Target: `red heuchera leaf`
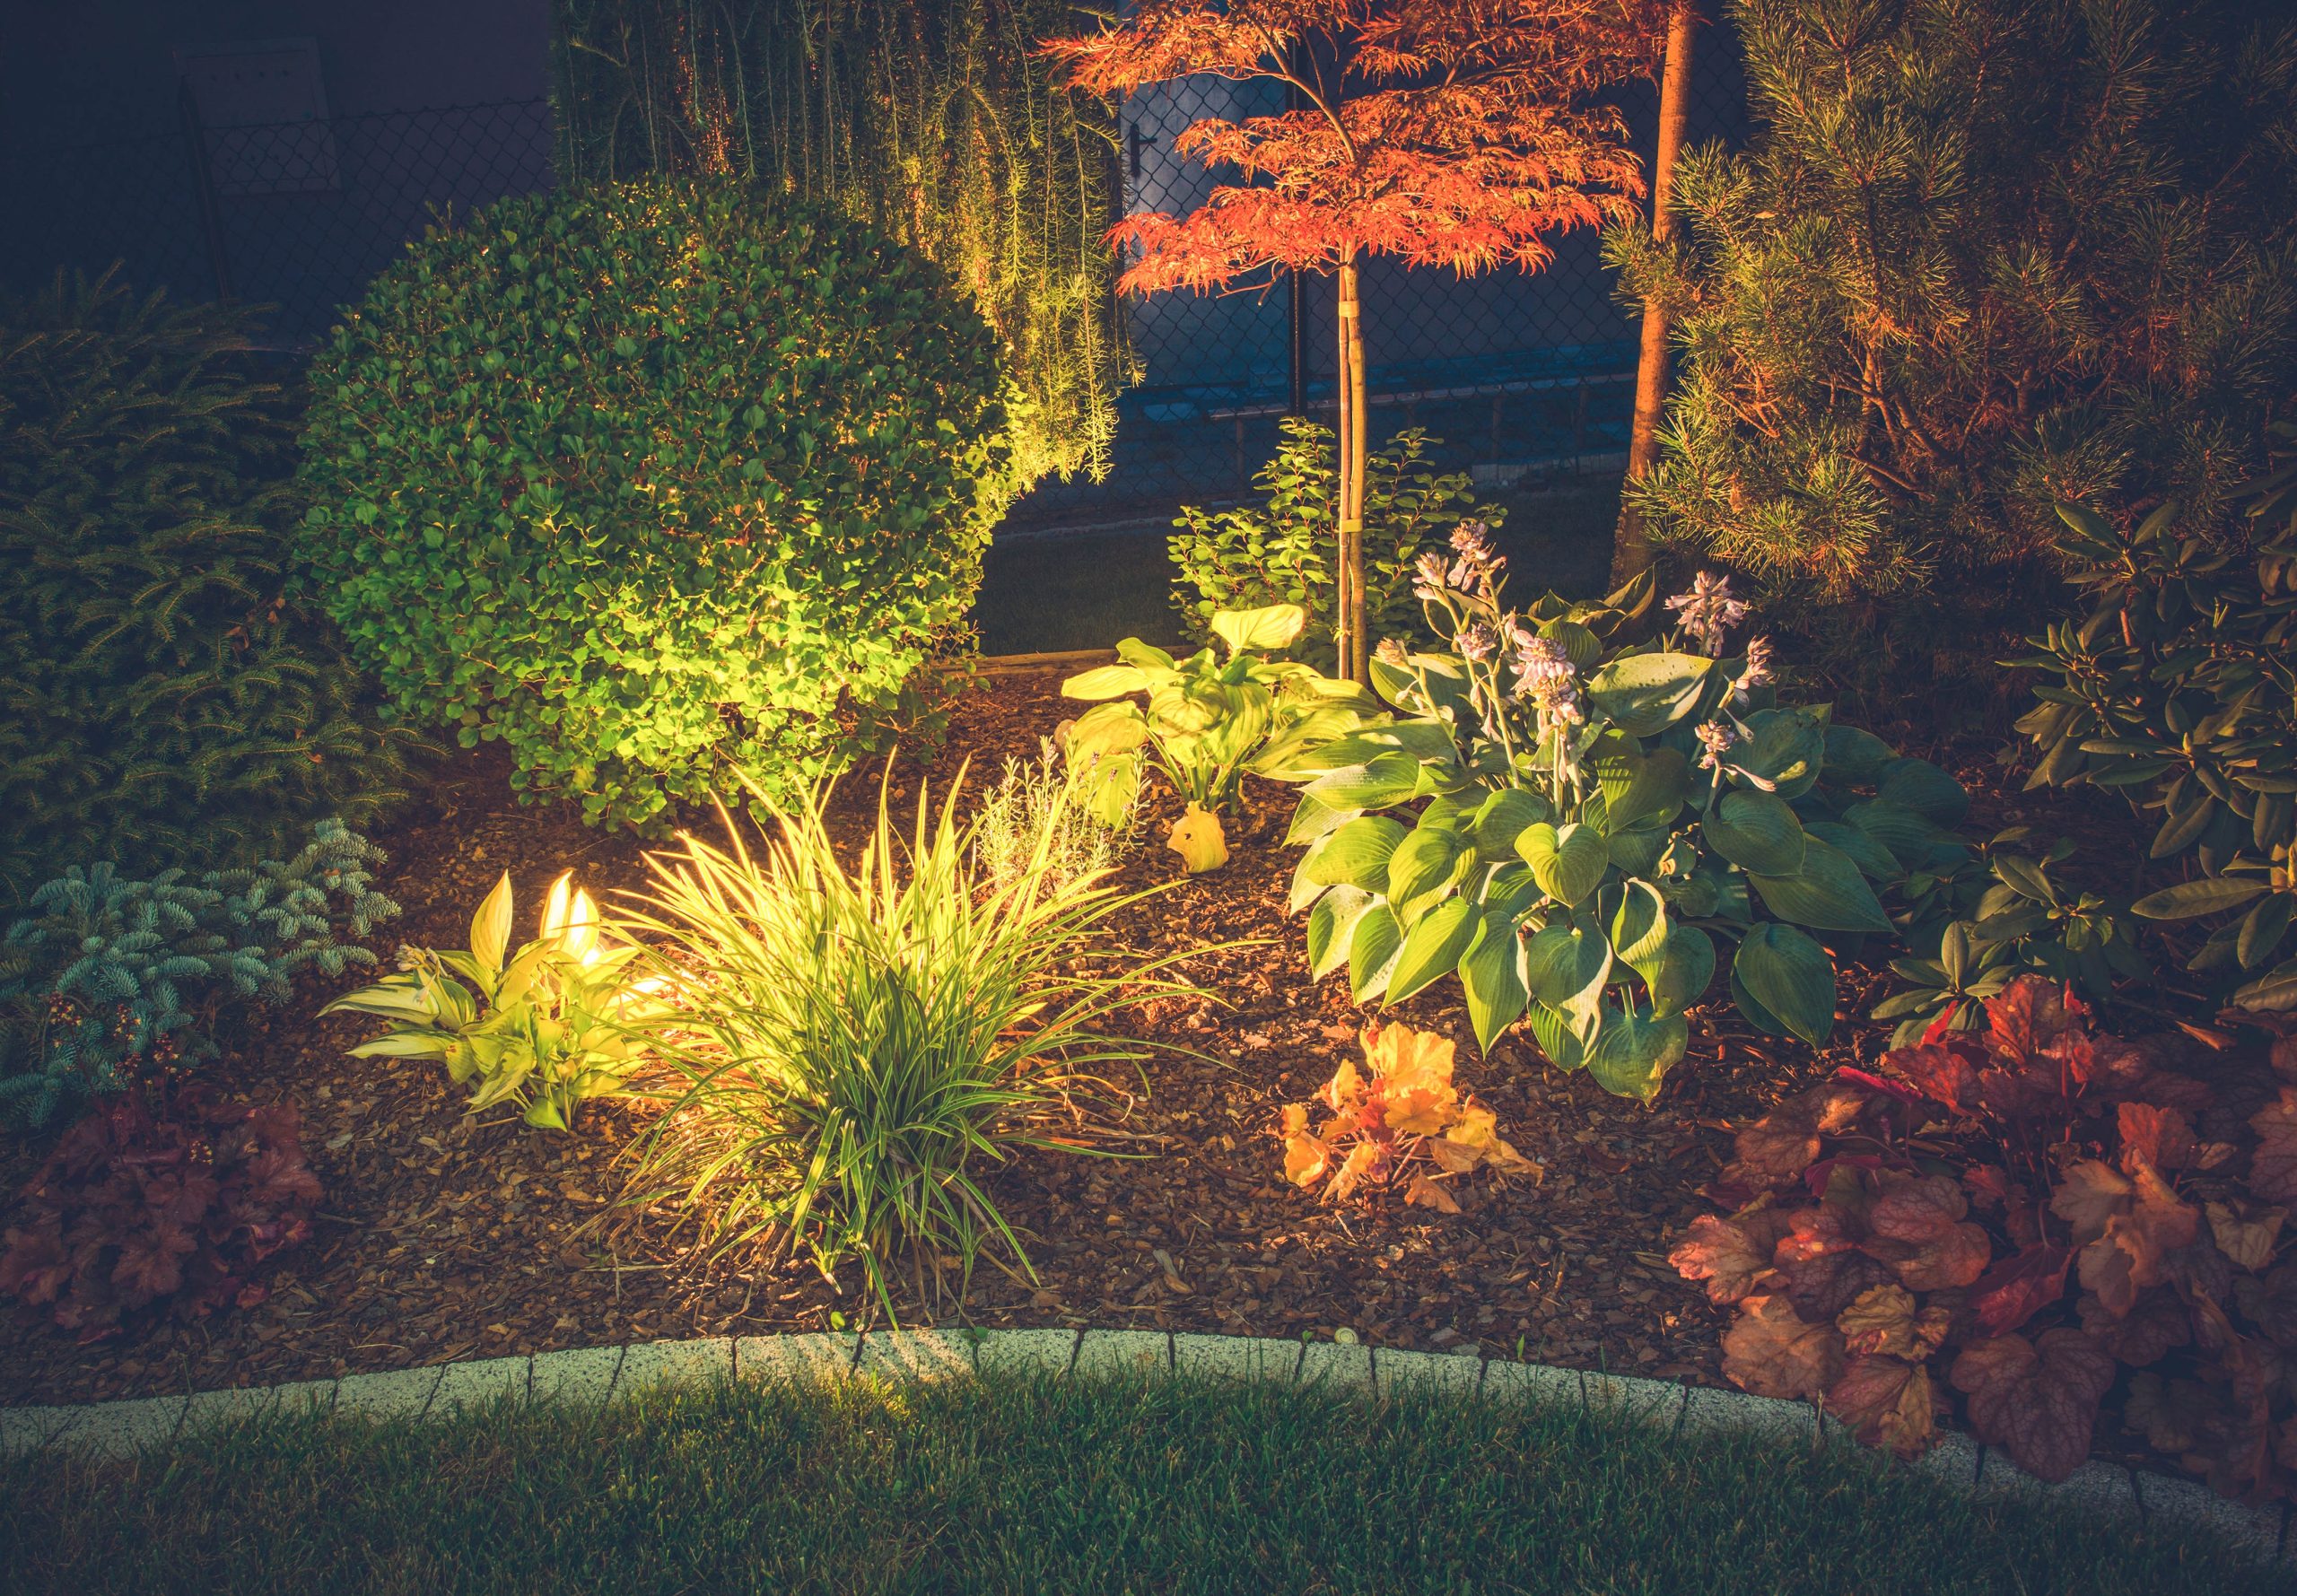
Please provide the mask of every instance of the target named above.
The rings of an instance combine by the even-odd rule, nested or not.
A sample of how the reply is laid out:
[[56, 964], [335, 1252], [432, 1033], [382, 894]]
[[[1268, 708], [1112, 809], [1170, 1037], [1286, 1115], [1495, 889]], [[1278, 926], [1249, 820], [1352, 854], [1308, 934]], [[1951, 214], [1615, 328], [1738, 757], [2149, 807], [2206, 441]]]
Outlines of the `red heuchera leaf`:
[[1708, 1300], [1721, 1306], [1737, 1303], [1753, 1289], [1758, 1278], [1770, 1269], [1773, 1252], [1787, 1223], [1783, 1212], [1766, 1204], [1744, 1209], [1727, 1219], [1704, 1215], [1694, 1220], [1684, 1238], [1669, 1254], [1669, 1260], [1685, 1279], [1705, 1281]]
[[2134, 1190], [2132, 1183], [2105, 1163], [2093, 1159], [2079, 1161], [2068, 1166], [2050, 1196], [2050, 1211], [2070, 1225], [2074, 1244], [2082, 1247], [2103, 1236], [2111, 1219], [2125, 1209]]
[[1873, 1101], [1863, 1088], [1832, 1081], [1786, 1100], [1735, 1137], [1735, 1159], [1720, 1173], [1722, 1185], [1751, 1193], [1787, 1186], [1802, 1175], [1819, 1156], [1822, 1136], [1838, 1134], [1851, 1128]]
[[2007, 1169], [1998, 1164], [1980, 1164], [1970, 1166], [1962, 1173], [1962, 1184], [1971, 1199], [1982, 1207], [1988, 1208], [2006, 1203], [2014, 1189]]
[[1837, 1079], [1909, 1105], [1922, 1102], [1925, 1095], [1912, 1086], [1886, 1079], [1855, 1067], [1844, 1066], [1835, 1071]]
[[100, 1104], [64, 1136], [24, 1194], [19, 1223], [0, 1238], [0, 1290], [48, 1312], [55, 1323], [89, 1341], [117, 1333], [127, 1318], [163, 1305], [179, 1317], [197, 1317], [259, 1288], [244, 1277], [259, 1260], [306, 1237], [320, 1188], [302, 1159], [298, 1119], [290, 1107], [252, 1111], [213, 1103], [195, 1088], [179, 1094], [168, 1118], [155, 1118], [135, 1096]]
[[1991, 1244], [1981, 1227], [1963, 1221], [1968, 1207], [1958, 1182], [1945, 1175], [1892, 1173], [1883, 1175], [1882, 1190], [1867, 1216], [1873, 1235], [1863, 1249], [1890, 1267], [1902, 1284], [1915, 1292], [1971, 1286], [1983, 1274], [1991, 1257]]
[[1999, 1066], [2014, 1070], [2043, 1056], [2047, 1048], [2077, 1023], [2083, 1010], [2062, 985], [2035, 974], [2022, 975], [1986, 1005], [1988, 1020], [1988, 1042]]
[[2083, 1249], [2079, 1269], [2083, 1286], [2099, 1295], [2111, 1313], [2123, 1313], [2134, 1306], [2140, 1290], [2166, 1282], [2173, 1257], [2193, 1244], [2199, 1234], [2200, 1212], [2181, 1201], [2152, 1168], [2138, 1163], [2133, 1192], [2123, 1210], [2108, 1217], [2104, 1233]]
[[2062, 1299], [2074, 1253], [2069, 1248], [2039, 1243], [1992, 1265], [1972, 1286], [1971, 1302], [1979, 1329], [1987, 1337], [2000, 1336], [2022, 1327], [2036, 1313]]
[[1862, 1443], [1883, 1446], [1908, 1461], [1926, 1452], [1935, 1440], [1934, 1391], [1927, 1368], [1893, 1356], [1867, 1352], [1848, 1357], [1842, 1372], [1825, 1394], [1824, 1406], [1849, 1426]]
[[2247, 1184], [2251, 1193], [2271, 1203], [2297, 1204], [2297, 1086], [2282, 1086], [2275, 1102], [2252, 1115], [2249, 1122], [2260, 1139], [2253, 1153]]
[[2017, 1334], [1974, 1341], [1959, 1355], [1950, 1371], [1951, 1383], [1969, 1395], [1969, 1415], [1973, 1432], [1984, 1442], [2003, 1448], [2022, 1469], [2054, 1483], [2072, 1473], [2088, 1456], [2100, 1402], [2114, 1380], [2116, 1362], [2097, 1339], [2083, 1331], [2060, 1328], [2044, 1332], [2034, 1343]]
[[1755, 1394], [1777, 1398], [1820, 1399], [1842, 1371], [1844, 1340], [1831, 1324], [1803, 1322], [1785, 1296], [1756, 1294], [1741, 1302], [1739, 1314], [1724, 1336], [1724, 1372], [1734, 1383]]
[[1979, 1109], [1978, 1068], [1967, 1046], [1927, 1044], [1895, 1051], [1883, 1057], [1882, 1068], [1903, 1079], [1912, 1090], [1962, 1117], [1973, 1116]]
[[2176, 1169], [2188, 1163], [2197, 1149], [2197, 1139], [2193, 1128], [2181, 1110], [2148, 1103], [2124, 1102], [2117, 1106], [2118, 1129], [2122, 1147], [2121, 1163], [2124, 1172], [2135, 1174], [2136, 1163], [2142, 1162], [2157, 1169]]
[[2221, 1415], [2221, 1405], [2208, 1389], [2197, 1382], [2182, 1378], [2166, 1380], [2155, 1374], [2141, 1373], [2133, 1376], [2122, 1418], [2126, 1428], [2143, 1434], [2156, 1450], [2173, 1456], [2200, 1448]]
[[2190, 1339], [2190, 1315], [2183, 1302], [2170, 1290], [2155, 1289], [2145, 1292], [2126, 1313], [2116, 1313], [2100, 1297], [2086, 1293], [2080, 1298], [2077, 1309], [2083, 1328], [2096, 1336], [2118, 1362], [2140, 1368], [2152, 1364]]
[[2197, 1454], [2185, 1460], [2189, 1469], [2198, 1464], [2214, 1487], [2225, 1495], [2246, 1495], [2262, 1489], [2271, 1471], [2271, 1391], [2281, 1360], [2262, 1355], [2258, 1346], [2238, 1332], [2216, 1303], [2204, 1296], [2192, 1304], [2198, 1345], [2216, 1360], [2224, 1377], [2223, 1407]]

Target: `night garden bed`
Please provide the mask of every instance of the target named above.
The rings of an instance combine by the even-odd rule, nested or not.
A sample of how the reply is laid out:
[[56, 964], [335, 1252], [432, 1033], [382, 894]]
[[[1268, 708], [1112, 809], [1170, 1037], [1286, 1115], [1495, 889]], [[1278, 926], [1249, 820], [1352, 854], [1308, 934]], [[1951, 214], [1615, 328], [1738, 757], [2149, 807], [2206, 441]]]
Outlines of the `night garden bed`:
[[[1157, 1044], [1121, 1122], [1137, 1159], [1029, 1155], [998, 1174], [993, 1195], [1024, 1235], [1039, 1280], [1014, 1281], [984, 1260], [963, 1304], [896, 1297], [904, 1321], [1125, 1326], [1326, 1338], [1344, 1329], [1374, 1344], [1433, 1349], [1476, 1341], [1494, 1355], [1718, 1383], [1720, 1313], [1665, 1260], [1741, 1126], [1842, 1063], [1872, 1064], [1887, 1033], [1862, 1020], [1885, 975], [1846, 970], [1840, 1025], [1826, 1053], [1753, 1033], [1725, 1002], [1695, 1012], [1692, 1050], [1649, 1110], [1545, 1066], [1527, 1041], [1510, 1037], [1488, 1061], [1463, 1045], [1460, 1074], [1542, 1173], [1534, 1180], [1463, 1183], [1459, 1217], [1385, 1203], [1324, 1206], [1285, 1182], [1275, 1126], [1281, 1104], [1306, 1098], [1354, 1045], [1363, 1019], [1340, 976], [1310, 983], [1283, 892], [1297, 851], [1280, 845], [1291, 795], [1255, 782], [1226, 868], [1193, 878], [1150, 842], [1124, 868], [1129, 883], [1178, 883], [1119, 917], [1114, 937], [1144, 954], [1242, 939], [1183, 967], [1206, 999], [1162, 1004], [1133, 1029]], [[613, 1102], [591, 1105], [572, 1137], [533, 1131], [508, 1112], [465, 1119], [461, 1094], [435, 1064], [345, 1057], [374, 1027], [358, 1017], [312, 1018], [325, 992], [312, 981], [205, 1068], [231, 1097], [294, 1103], [325, 1195], [312, 1240], [284, 1259], [260, 1306], [188, 1324], [164, 1320], [84, 1347], [26, 1312], [10, 1315], [0, 1403], [59, 1402], [240, 1385], [651, 1338], [817, 1328], [865, 1316], [868, 1300], [849, 1270], [841, 1295], [802, 1261], [770, 1272], [698, 1264], [665, 1220], [614, 1208], [636, 1112]], [[638, 885], [640, 847], [625, 835], [584, 829], [567, 810], [517, 807], [501, 759], [483, 749], [438, 770], [406, 822], [380, 838], [391, 858], [378, 884], [406, 908], [380, 940], [455, 945], [486, 885], [507, 868], [524, 904], [568, 867], [600, 896]], [[976, 782], [1069, 714], [1053, 674], [993, 676], [960, 701], [948, 747], [928, 774], [937, 789], [969, 758]], [[1446, 982], [1401, 1007], [1411, 1023], [1467, 1039], [1456, 984]], [[2022, 817], [2021, 800], [1985, 790], [1993, 765], [1943, 757], [1976, 791], [1986, 820]], [[875, 807], [875, 773], [856, 773], [839, 795], [840, 824], [865, 825]], [[0, 1173], [13, 1192], [31, 1172], [37, 1144], [14, 1144]], [[914, 803], [916, 771], [895, 774], [895, 806]]]

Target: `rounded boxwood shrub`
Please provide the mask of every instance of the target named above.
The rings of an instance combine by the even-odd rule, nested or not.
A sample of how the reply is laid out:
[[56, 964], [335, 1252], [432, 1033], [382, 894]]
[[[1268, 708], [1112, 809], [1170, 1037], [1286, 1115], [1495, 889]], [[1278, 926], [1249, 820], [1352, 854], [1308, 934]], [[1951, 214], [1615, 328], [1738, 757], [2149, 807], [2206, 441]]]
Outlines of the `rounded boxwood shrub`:
[[249, 312], [135, 295], [109, 274], [94, 280], [62, 278], [27, 299], [0, 297], [0, 930], [39, 885], [71, 867], [111, 862], [132, 876], [247, 863], [287, 850], [316, 818], [334, 815], [364, 824], [394, 796], [409, 746], [378, 725], [370, 687], [346, 660], [324, 616], [292, 597], [286, 565], [301, 504], [294, 482], [293, 402], [255, 366]]
[[650, 182], [506, 201], [428, 239], [376, 282], [314, 365], [303, 473], [315, 495], [304, 540], [316, 589], [403, 717], [510, 744], [521, 791], [576, 798], [591, 822], [655, 822], [670, 804], [728, 792], [732, 765], [783, 799], [866, 750], [896, 713], [918, 666], [964, 624], [990, 528], [1011, 496], [1003, 377], [993, 334], [932, 266], [852, 220], [732, 184]]

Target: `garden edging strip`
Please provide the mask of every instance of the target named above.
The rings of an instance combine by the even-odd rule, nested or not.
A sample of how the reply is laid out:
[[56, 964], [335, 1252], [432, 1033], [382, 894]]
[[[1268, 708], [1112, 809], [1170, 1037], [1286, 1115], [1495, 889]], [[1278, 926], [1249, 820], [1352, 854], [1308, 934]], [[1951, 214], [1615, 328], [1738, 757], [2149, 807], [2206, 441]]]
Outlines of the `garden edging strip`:
[[[1633, 1421], [1697, 1432], [1821, 1443], [1842, 1435], [1841, 1426], [1812, 1405], [1718, 1389], [1454, 1354], [1428, 1354], [1349, 1344], [1163, 1331], [1029, 1330], [844, 1331], [652, 1342], [474, 1361], [282, 1385], [74, 1406], [0, 1408], [0, 1455], [61, 1446], [100, 1456], [126, 1456], [148, 1446], [170, 1444], [186, 1433], [297, 1405], [416, 1418], [498, 1400], [606, 1402], [624, 1390], [758, 1375], [808, 1380], [869, 1373], [892, 1379], [931, 1379], [1000, 1367], [1032, 1367], [1097, 1375], [1172, 1374], [1360, 1389], [1372, 1395], [1473, 1392], [1480, 1399], [1582, 1403]], [[1952, 1433], [1912, 1467], [1956, 1490], [1981, 1497], [2016, 1491], [2118, 1515], [2203, 1526], [2261, 1560], [2291, 1560], [2286, 1504], [2257, 1510], [2223, 1497], [2195, 1482], [2092, 1460], [2056, 1486], [2023, 1474], [1997, 1452]]]

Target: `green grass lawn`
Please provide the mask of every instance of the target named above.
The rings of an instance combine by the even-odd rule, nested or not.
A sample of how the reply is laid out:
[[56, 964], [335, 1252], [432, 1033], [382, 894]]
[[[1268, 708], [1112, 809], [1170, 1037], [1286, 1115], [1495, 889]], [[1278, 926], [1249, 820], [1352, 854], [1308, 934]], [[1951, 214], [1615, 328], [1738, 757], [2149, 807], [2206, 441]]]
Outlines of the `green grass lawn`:
[[98, 1465], [57, 1455], [0, 1462], [0, 1587], [24, 1592], [1690, 1592], [1705, 1593], [2224, 1592], [2289, 1588], [2202, 1540], [2002, 1503], [1969, 1505], [1867, 1455], [1650, 1433], [1558, 1410], [1410, 1403], [1369, 1407], [1311, 1389], [1034, 1380], [824, 1389], [750, 1384], [644, 1397], [605, 1410], [482, 1411], [427, 1427], [327, 1419], [276, 1420], [208, 1438], [183, 1454]]
[[[1173, 572], [1163, 532], [1153, 528], [1113, 533], [1087, 530], [1010, 536], [991, 544], [974, 613], [984, 653], [1005, 654], [1106, 648], [1128, 635], [1170, 647], [1182, 640], [1170, 597]], [[1603, 590], [1618, 506], [1618, 484], [1605, 481], [1541, 493], [1507, 492], [1487, 500], [1507, 510], [1499, 541], [1511, 566], [1511, 594], [1521, 603], [1550, 588], [1571, 597], [1594, 597]]]

